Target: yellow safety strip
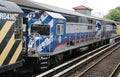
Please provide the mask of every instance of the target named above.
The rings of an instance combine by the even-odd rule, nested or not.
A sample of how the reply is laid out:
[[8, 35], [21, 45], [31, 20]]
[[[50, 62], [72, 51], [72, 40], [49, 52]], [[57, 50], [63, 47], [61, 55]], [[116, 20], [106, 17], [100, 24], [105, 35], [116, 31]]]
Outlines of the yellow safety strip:
[[2, 65], [10, 51], [14, 44], [15, 43], [14, 34], [13, 34], [5, 48], [0, 55], [0, 66], [2, 66]]
[[20, 43], [13, 56], [12, 57], [12, 58], [9, 63], [10, 64], [12, 64], [16, 62], [19, 57], [20, 53], [21, 55], [22, 47], [22, 42], [20, 42]]
[[3, 27], [0, 32], [0, 44], [5, 37], [9, 30], [13, 24], [13, 21], [7, 21]]

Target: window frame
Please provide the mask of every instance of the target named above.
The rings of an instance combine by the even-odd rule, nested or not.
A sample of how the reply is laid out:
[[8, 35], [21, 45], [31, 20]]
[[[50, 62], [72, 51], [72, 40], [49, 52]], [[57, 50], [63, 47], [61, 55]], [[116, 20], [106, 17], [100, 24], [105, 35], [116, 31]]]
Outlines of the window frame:
[[22, 32], [23, 28], [22, 30], [23, 18], [19, 16], [18, 16], [15, 21], [14, 26], [14, 35], [15, 33], [14, 38], [17, 40], [21, 40], [22, 36]]
[[[56, 33], [57, 35], [63, 35], [64, 34], [64, 24], [57, 24], [57, 27], [56, 27]], [[59, 30], [58, 30], [58, 27], [59, 27]], [[59, 31], [59, 32], [58, 32]]]
[[[49, 36], [50, 34], [50, 25], [42, 24], [32, 24], [31, 27], [31, 31], [29, 32], [34, 33], [39, 33], [41, 35]], [[42, 34], [38, 32], [32, 32], [35, 30], [32, 30], [32, 26], [34, 28], [48, 28], [49, 29], [48, 34], [44, 34], [45, 29], [43, 30], [43, 34]], [[33, 25], [37, 25], [38, 26], [33, 26]], [[41, 30], [40, 29], [40, 31], [41, 31]]]

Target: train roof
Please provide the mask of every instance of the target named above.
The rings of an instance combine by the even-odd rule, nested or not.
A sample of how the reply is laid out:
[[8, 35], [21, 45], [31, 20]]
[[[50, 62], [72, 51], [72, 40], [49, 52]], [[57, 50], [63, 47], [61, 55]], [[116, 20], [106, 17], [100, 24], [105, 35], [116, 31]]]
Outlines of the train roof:
[[60, 14], [51, 12], [45, 11], [45, 12], [53, 18], [64, 19], [66, 19]]
[[17, 4], [21, 6], [32, 8], [39, 9], [43, 10], [41, 9], [54, 12], [62, 13], [65, 14], [74, 15], [79, 16], [77, 15], [82, 16], [87, 16], [83, 14], [80, 14], [80, 13], [70, 10], [66, 10], [68, 9], [61, 8], [54, 6], [49, 5], [41, 3], [39, 3], [29, 0], [7, 0], [10, 1], [15, 2]]
[[23, 13], [23, 12], [19, 6], [12, 2], [8, 1], [0, 0], [0, 11], [15, 12]]
[[71, 10], [66, 10], [68, 9], [61, 8], [54, 6], [49, 5], [47, 4], [39, 3], [29, 0], [7, 0], [10, 1], [15, 2], [17, 4], [25, 8], [26, 7], [34, 9], [43, 10], [55, 12], [65, 14], [77, 16], [80, 16], [94, 19], [108, 21], [113, 22], [115, 21], [110, 20], [97, 17], [93, 16], [90, 16], [76, 12]]

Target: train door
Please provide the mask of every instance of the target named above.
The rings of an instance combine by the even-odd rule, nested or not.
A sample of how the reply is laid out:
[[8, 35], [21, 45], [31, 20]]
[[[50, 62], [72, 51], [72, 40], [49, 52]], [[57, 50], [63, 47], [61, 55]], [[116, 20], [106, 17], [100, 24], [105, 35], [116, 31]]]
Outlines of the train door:
[[25, 55], [27, 55], [28, 45], [28, 18], [23, 18], [23, 51]]
[[105, 34], [106, 28], [104, 25], [103, 28], [102, 37], [103, 37], [107, 36], [105, 35], [106, 33]]
[[117, 25], [118, 27], [117, 23], [112, 23], [112, 32], [116, 37], [117, 32], [117, 28], [118, 30]]

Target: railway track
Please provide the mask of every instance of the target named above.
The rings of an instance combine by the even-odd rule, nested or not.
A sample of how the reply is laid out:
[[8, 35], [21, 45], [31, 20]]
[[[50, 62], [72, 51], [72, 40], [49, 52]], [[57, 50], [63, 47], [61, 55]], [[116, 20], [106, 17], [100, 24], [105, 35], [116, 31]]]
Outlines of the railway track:
[[120, 62], [116, 67], [112, 73], [110, 77], [120, 77]]
[[[104, 53], [107, 57], [108, 55], [108, 53], [111, 54], [114, 50], [118, 49], [118, 46], [115, 46], [119, 44], [120, 43], [116, 43], [112, 45], [110, 45], [108, 44], [94, 50], [88, 53], [76, 58], [61, 65], [54, 68], [43, 73], [39, 75], [33, 76], [34, 77], [69, 77], [67, 76], [71, 75], [71, 77], [77, 76], [79, 77], [79, 76], [83, 77], [81, 76], [85, 73], [83, 72], [87, 72], [88, 71], [83, 69], [87, 68], [89, 70], [91, 68], [100, 61], [103, 59], [101, 57]], [[81, 69], [81, 70], [78, 75], [77, 71], [78, 73], [78, 71], [76, 70]], [[110, 52], [107, 52], [109, 51], [107, 50], [113, 50]], [[76, 71], [77, 75], [73, 74], [74, 73], [75, 73]], [[85, 66], [87, 65], [93, 65], [91, 66]], [[95, 77], [93, 76], [88, 76], [91, 77]], [[99, 56], [99, 60], [98, 58]], [[113, 48], [115, 49], [112, 49]], [[94, 61], [95, 60], [97, 61]]]
[[107, 53], [103, 55], [103, 56], [99, 58], [99, 60], [93, 62], [95, 63], [92, 64], [81, 73], [80, 73], [75, 76], [71, 76], [74, 77], [115, 77], [113, 76], [117, 77], [113, 74], [115, 74], [118, 67], [119, 67], [120, 58], [119, 54], [120, 54], [119, 50], [120, 52], [120, 47], [119, 49], [120, 45], [117, 46], [112, 49], [108, 51], [107, 52]]

